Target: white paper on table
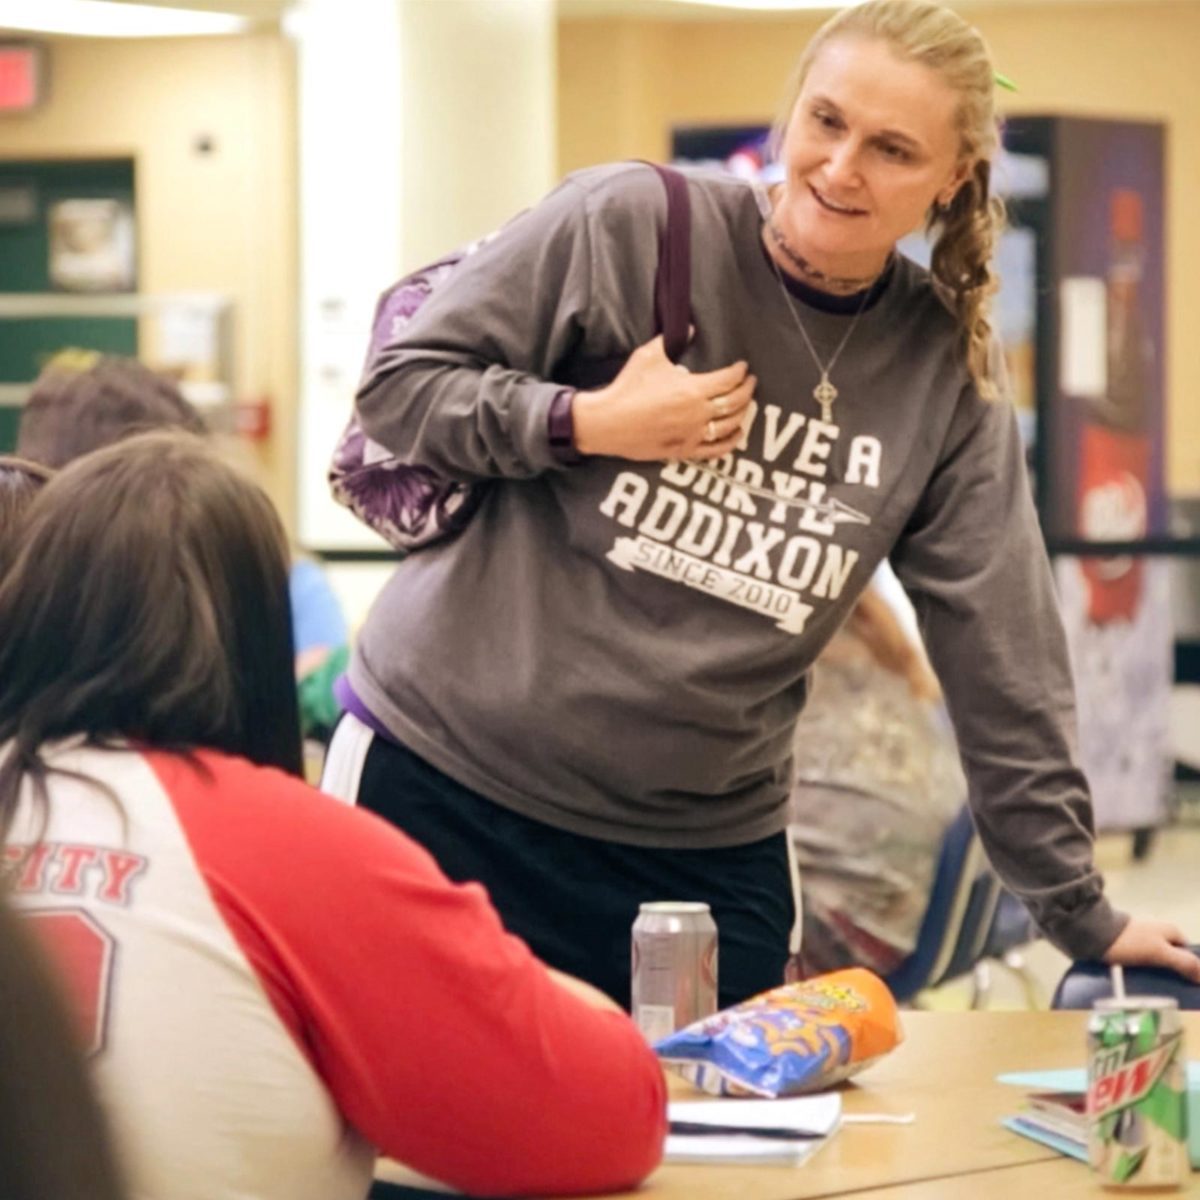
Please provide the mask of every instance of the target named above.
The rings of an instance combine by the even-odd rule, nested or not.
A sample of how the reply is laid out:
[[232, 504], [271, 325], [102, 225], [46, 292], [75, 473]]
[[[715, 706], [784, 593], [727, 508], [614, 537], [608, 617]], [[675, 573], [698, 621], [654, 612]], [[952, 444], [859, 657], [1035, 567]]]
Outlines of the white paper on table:
[[[798, 1165], [812, 1155], [839, 1126], [842, 1106], [840, 1093], [829, 1093], [784, 1099], [752, 1099], [670, 1102], [668, 1106], [669, 1121], [725, 1128], [744, 1128], [747, 1133], [670, 1133], [666, 1141], [665, 1157], [668, 1162], [750, 1162]], [[755, 1136], [754, 1129], [796, 1130], [797, 1138]]]
[[665, 1142], [664, 1161], [676, 1163], [753, 1163], [783, 1165], [800, 1165], [825, 1143], [826, 1137], [793, 1141], [734, 1135], [683, 1135], [669, 1134]]
[[836, 1129], [841, 1119], [842, 1103], [840, 1093], [832, 1092], [780, 1099], [731, 1099], [707, 1101], [673, 1101], [668, 1104], [668, 1121], [749, 1129], [791, 1129], [818, 1137], [826, 1136]]

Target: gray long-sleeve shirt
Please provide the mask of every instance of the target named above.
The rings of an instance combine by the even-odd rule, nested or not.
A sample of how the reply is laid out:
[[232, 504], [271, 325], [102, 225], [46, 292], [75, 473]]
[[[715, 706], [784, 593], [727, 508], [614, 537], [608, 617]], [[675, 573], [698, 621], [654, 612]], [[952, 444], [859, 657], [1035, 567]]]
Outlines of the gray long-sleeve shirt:
[[[496, 481], [462, 535], [403, 560], [371, 612], [350, 671], [353, 690], [397, 739], [467, 786], [527, 816], [589, 836], [645, 846], [707, 847], [748, 843], [785, 827], [791, 735], [809, 668], [886, 555], [912, 597], [956, 726], [977, 824], [993, 864], [1053, 940], [1075, 957], [1100, 954], [1122, 928], [1093, 865], [1091, 812], [1086, 783], [1075, 762], [1072, 684], [1063, 635], [1010, 406], [982, 400], [967, 375], [957, 329], [922, 269], [900, 258], [881, 299], [863, 314], [831, 376], [840, 393], [827, 425], [811, 393], [820, 376], [761, 244], [761, 215], [751, 187], [731, 178], [691, 174], [693, 340], [682, 362], [705, 371], [745, 358], [758, 379], [755, 410], [741, 447], [710, 472], [690, 463], [635, 463], [601, 456], [564, 469], [547, 445], [548, 406], [574, 361], [627, 354], [654, 334], [653, 281], [665, 204], [657, 176], [644, 166], [625, 164], [580, 171], [468, 260], [424, 304], [357, 401], [364, 428], [375, 441], [456, 479]], [[793, 301], [825, 362], [852, 320]]]

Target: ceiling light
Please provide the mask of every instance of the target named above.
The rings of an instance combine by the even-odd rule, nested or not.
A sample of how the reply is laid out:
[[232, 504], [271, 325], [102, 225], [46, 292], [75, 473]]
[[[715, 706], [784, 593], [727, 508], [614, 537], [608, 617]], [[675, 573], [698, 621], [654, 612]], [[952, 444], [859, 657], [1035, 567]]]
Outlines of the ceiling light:
[[113, 2], [109, 0], [5, 0], [0, 6], [0, 28], [40, 33], [122, 38], [233, 34], [245, 30], [251, 23], [245, 18], [234, 14], [161, 7], [154, 5]]

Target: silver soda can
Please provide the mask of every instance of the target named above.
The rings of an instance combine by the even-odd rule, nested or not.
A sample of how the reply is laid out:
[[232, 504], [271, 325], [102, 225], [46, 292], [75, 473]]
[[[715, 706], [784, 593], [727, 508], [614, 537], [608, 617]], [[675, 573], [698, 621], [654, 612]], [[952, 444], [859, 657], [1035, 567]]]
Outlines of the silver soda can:
[[718, 946], [717, 930], [707, 903], [694, 902], [643, 902], [632, 930], [632, 1016], [650, 1044], [697, 1020], [710, 1015], [717, 1010]]
[[1172, 997], [1129, 997], [1098, 1000], [1089, 1018], [1087, 1032], [1088, 1062], [1087, 1110], [1090, 1160], [1104, 1187], [1123, 1190], [1180, 1188], [1188, 1177], [1186, 1057], [1177, 1003]]

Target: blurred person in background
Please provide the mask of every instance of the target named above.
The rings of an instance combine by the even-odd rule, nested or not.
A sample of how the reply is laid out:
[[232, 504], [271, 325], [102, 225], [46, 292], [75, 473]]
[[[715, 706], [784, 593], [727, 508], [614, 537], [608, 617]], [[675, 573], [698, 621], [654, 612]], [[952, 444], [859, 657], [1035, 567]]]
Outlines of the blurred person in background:
[[18, 521], [38, 490], [51, 476], [52, 472], [44, 466], [15, 456], [0, 455], [0, 577], [6, 568], [8, 548], [15, 534]]
[[[1095, 863], [1090, 789], [1076, 759], [1073, 683], [1058, 606], [989, 316], [1001, 208], [989, 185], [998, 144], [994, 66], [981, 35], [948, 7], [919, 0], [873, 0], [833, 15], [804, 50], [787, 90], [775, 138], [783, 180], [768, 188], [723, 174], [689, 170], [692, 340], [674, 364], [655, 330], [655, 281], [667, 210], [659, 175], [643, 163], [610, 164], [577, 172], [462, 261], [382, 347], [355, 401], [364, 436], [405, 463], [478, 488], [478, 506], [460, 533], [403, 558], [359, 633], [324, 777], [328, 789], [385, 816], [428, 847], [451, 877], [483, 881], [506, 922], [545, 959], [629, 1003], [629, 930], [643, 900], [707, 901], [720, 935], [720, 1004], [727, 1005], [781, 981], [799, 920], [786, 833], [794, 732], [811, 667], [886, 557], [911, 598], [956, 731], [980, 839], [1003, 882], [1026, 904], [1045, 935], [1071, 957], [1164, 964], [1200, 982], [1200, 964], [1176, 926], [1114, 911]], [[930, 271], [896, 251], [897, 240], [924, 225], [934, 244]], [[624, 366], [603, 388], [572, 387], [580, 367], [617, 358]]]
[[323, 569], [315, 560], [294, 553], [289, 574], [289, 593], [292, 616], [296, 675], [302, 723], [305, 736], [326, 743], [341, 713], [334, 691], [334, 682], [345, 670], [349, 657], [349, 632], [340, 604]]
[[[54, 356], [37, 378], [22, 412], [17, 439], [17, 454], [52, 468], [61, 467], [81, 456], [141, 432], [170, 428], [197, 434], [206, 432], [204, 420], [173, 381], [133, 359], [99, 354], [90, 350], [68, 349]], [[348, 660], [348, 631], [339, 604], [319, 564], [298, 555], [293, 561], [289, 581], [295, 636], [295, 670], [300, 692], [300, 714], [306, 734], [325, 741], [339, 713], [331, 685]]]
[[796, 726], [789, 832], [799, 871], [803, 903], [803, 934], [795, 973], [804, 977], [859, 964], [887, 976], [912, 951], [927, 907], [944, 831], [966, 801], [966, 784], [937, 681], [918, 642], [909, 636], [879, 588], [873, 584], [860, 598], [849, 619], [816, 660], [810, 698]]
[[630, 1189], [659, 1162], [665, 1131], [665, 1083], [656, 1058], [630, 1019], [589, 985], [549, 971], [503, 928], [481, 887], [450, 884], [425, 851], [383, 821], [322, 796], [301, 781], [284, 534], [269, 499], [191, 436], [147, 434], [80, 457], [45, 486], [19, 528], [12, 567], [0, 584], [0, 832], [14, 900], [54, 954], [79, 1008], [82, 1032], [134, 1196], [152, 1200], [363, 1200], [377, 1151], [453, 1188], [490, 1197]]
[[0, 1194], [7, 1200], [121, 1200], [125, 1196], [104, 1121], [57, 981], [23, 924], [14, 917], [7, 902], [0, 902]]

